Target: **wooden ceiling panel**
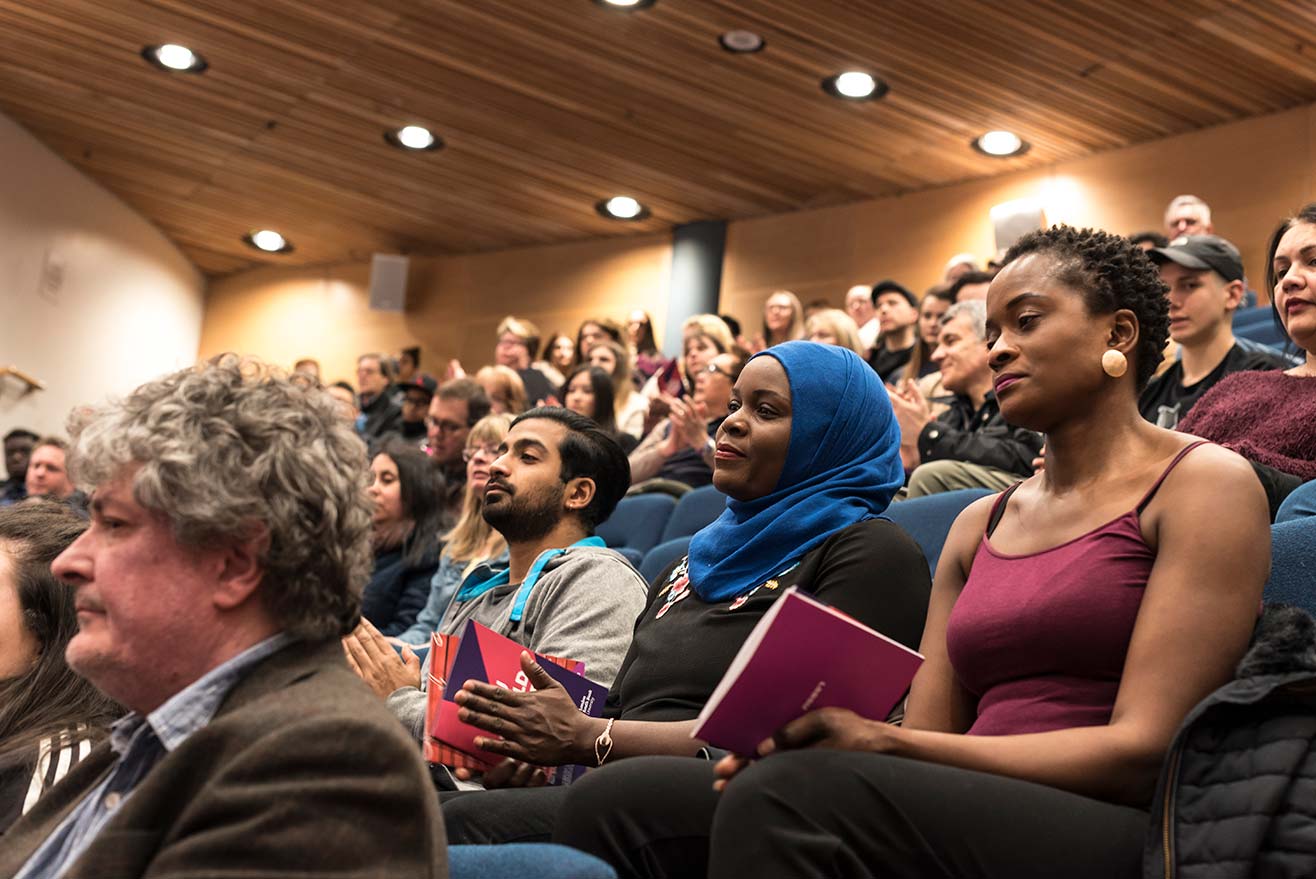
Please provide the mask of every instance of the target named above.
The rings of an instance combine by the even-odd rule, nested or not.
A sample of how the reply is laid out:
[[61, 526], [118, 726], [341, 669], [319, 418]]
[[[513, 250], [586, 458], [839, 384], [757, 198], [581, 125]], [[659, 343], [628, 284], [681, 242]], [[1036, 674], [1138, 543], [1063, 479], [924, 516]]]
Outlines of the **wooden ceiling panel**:
[[[590, 0], [342, 0], [0, 0], [0, 108], [154, 221], [208, 274], [221, 275], [263, 264], [309, 264], [364, 258], [376, 250], [439, 254], [652, 232], [697, 219], [740, 218], [885, 196], [1074, 158], [1316, 100], [1315, 8], [1302, 0], [1199, 0], [1191, 5], [1109, 0], [664, 0], [630, 14], [607, 9]], [[820, 79], [851, 67], [883, 76], [892, 89], [882, 102], [842, 102], [823, 94]], [[143, 45], [180, 42], [205, 55], [211, 69], [199, 76], [163, 73], [141, 60]], [[1010, 128], [1031, 142], [1027, 155], [1001, 161], [970, 150], [969, 139], [991, 128]], [[442, 151], [411, 155], [386, 145], [381, 134], [402, 124], [426, 124], [448, 144]], [[596, 215], [594, 201], [623, 191], [645, 202], [653, 216], [622, 225]], [[257, 253], [239, 241], [246, 230], [269, 226], [286, 234], [297, 250], [279, 257]], [[767, 38], [767, 50], [751, 56], [724, 52], [715, 39], [728, 28], [748, 28]]]

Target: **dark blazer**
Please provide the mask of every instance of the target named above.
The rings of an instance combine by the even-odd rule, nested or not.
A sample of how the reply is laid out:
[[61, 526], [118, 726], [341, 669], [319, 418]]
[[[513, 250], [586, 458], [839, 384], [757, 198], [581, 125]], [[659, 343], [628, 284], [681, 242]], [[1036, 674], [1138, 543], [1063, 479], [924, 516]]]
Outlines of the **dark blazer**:
[[[65, 875], [69, 879], [114, 879], [118, 877], [408, 877], [440, 879], [447, 876], [446, 840], [434, 790], [415, 743], [377, 697], [348, 669], [340, 642], [292, 643], [254, 668], [231, 691], [208, 726], [196, 732], [154, 766]], [[116, 758], [103, 742], [9, 830], [0, 849], [0, 877], [12, 877], [88, 791], [100, 782]]]
[[439, 560], [437, 549], [427, 554], [416, 564], [408, 564], [404, 558], [404, 547], [376, 552], [374, 570], [362, 596], [362, 615], [386, 636], [396, 636], [410, 628], [427, 603], [433, 578], [438, 568]]

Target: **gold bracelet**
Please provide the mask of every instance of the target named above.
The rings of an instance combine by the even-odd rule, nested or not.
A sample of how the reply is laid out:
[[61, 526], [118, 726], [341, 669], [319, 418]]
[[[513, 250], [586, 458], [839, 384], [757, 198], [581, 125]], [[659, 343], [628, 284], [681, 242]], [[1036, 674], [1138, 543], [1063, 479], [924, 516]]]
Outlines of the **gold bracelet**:
[[607, 722], [604, 730], [596, 740], [594, 747], [597, 766], [602, 766], [604, 762], [610, 755], [613, 745], [613, 741], [610, 735], [611, 730], [616, 718], [610, 718]]

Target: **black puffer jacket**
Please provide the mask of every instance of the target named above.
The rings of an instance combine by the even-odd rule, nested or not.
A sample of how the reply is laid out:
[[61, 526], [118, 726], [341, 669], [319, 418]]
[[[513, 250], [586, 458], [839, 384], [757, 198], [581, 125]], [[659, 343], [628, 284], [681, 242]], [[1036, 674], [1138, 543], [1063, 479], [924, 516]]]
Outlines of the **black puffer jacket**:
[[1316, 877], [1316, 622], [1300, 609], [1276, 605], [1267, 607], [1235, 679], [1208, 697], [1189, 714], [1172, 744], [1151, 810], [1154, 826], [1144, 853], [1145, 879], [1244, 879], [1250, 877]]

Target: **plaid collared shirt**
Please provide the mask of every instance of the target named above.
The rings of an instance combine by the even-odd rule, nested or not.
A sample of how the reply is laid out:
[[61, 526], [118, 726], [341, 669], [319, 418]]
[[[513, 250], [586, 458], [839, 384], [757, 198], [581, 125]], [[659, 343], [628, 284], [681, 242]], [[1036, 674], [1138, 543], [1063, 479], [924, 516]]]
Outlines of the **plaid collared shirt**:
[[290, 643], [292, 637], [280, 633], [257, 644], [210, 671], [146, 716], [133, 712], [114, 723], [111, 730], [110, 746], [118, 758], [105, 779], [86, 796], [28, 860], [14, 879], [55, 879], [63, 874], [78, 858], [158, 761], [211, 721], [226, 695], [249, 669]]

